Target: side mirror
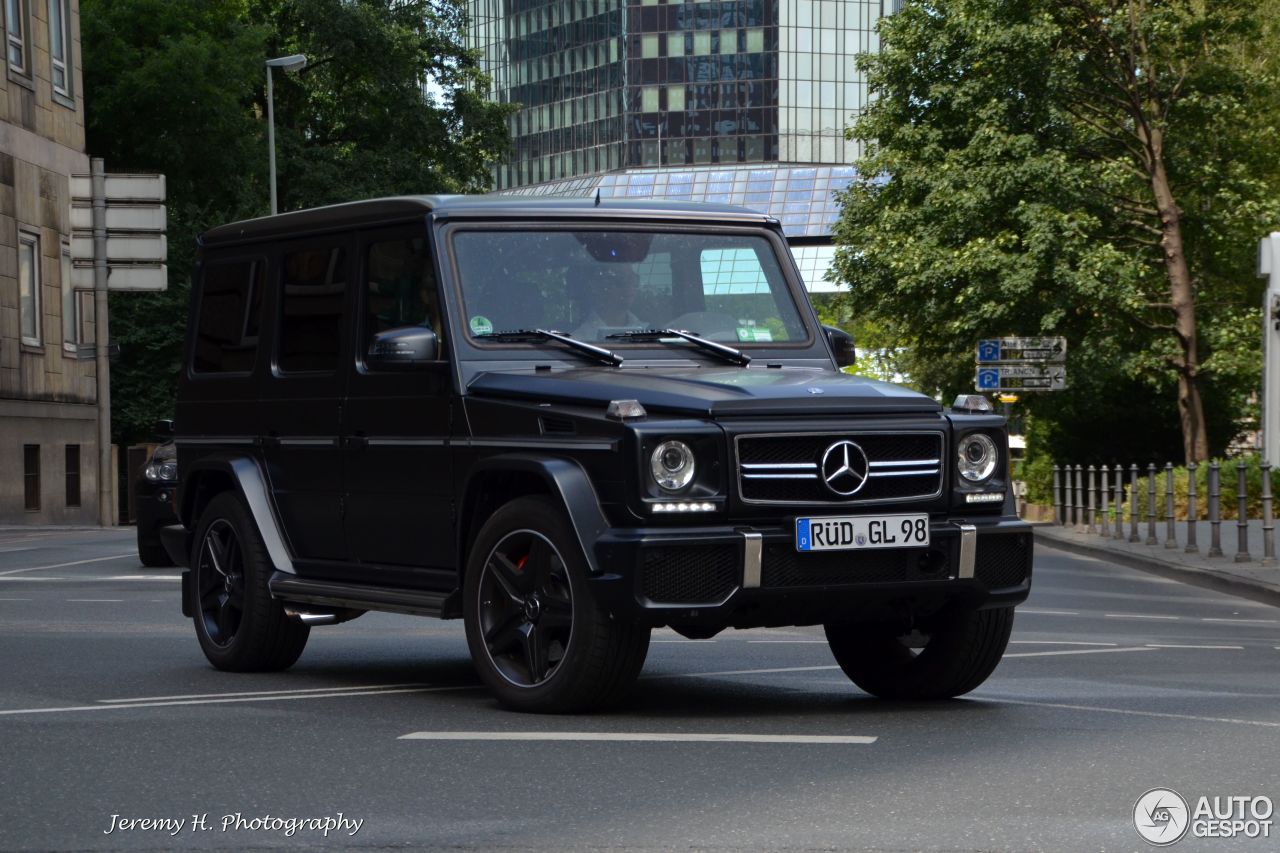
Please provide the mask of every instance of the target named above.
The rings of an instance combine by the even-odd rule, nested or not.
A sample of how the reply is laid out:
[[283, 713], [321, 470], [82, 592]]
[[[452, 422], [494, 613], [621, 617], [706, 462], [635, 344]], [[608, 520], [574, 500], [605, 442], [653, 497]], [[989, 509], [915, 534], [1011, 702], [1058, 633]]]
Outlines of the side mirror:
[[438, 362], [439, 339], [434, 330], [427, 326], [409, 326], [390, 329], [375, 334], [366, 354], [365, 364], [370, 368], [395, 370], [410, 368], [416, 365]]
[[153, 428], [155, 436], [163, 441], [172, 439], [174, 435], [174, 421], [171, 419], [162, 419], [156, 421]]
[[841, 368], [854, 365], [856, 361], [856, 352], [853, 337], [846, 332], [838, 328], [830, 326], [823, 326], [834, 355], [837, 366]]

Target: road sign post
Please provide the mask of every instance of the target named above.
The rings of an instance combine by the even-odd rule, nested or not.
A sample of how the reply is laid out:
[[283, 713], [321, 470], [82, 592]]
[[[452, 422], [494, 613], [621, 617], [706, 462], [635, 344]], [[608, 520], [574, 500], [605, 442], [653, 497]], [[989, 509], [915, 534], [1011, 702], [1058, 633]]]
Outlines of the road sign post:
[[1263, 455], [1272, 466], [1280, 466], [1280, 232], [1274, 232], [1260, 242], [1259, 251], [1258, 274], [1269, 279], [1268, 287], [1263, 296], [1263, 329], [1264, 347], [1262, 413]]
[[103, 158], [92, 158], [90, 175], [71, 175], [72, 219], [72, 289], [94, 292], [96, 341], [95, 346], [99, 453], [98, 474], [100, 526], [113, 526], [112, 497], [115, 481], [111, 442], [110, 345], [108, 292], [124, 290], [162, 291], [167, 288], [167, 245], [165, 239], [165, 175], [107, 175]]

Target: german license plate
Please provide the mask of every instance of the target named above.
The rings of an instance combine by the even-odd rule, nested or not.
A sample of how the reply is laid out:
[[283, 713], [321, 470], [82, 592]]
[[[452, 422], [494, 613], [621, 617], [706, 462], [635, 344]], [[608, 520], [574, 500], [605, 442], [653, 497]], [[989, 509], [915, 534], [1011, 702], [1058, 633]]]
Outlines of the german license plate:
[[796, 551], [853, 550], [928, 546], [930, 542], [928, 514], [902, 514], [896, 515], [855, 516], [796, 518]]

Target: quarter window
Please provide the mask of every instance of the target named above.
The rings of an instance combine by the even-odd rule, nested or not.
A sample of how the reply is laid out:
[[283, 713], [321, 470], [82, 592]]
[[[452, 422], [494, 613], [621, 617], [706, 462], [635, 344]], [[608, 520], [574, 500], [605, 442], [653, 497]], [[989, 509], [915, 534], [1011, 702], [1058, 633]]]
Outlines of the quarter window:
[[346, 251], [340, 247], [316, 247], [290, 253], [284, 259], [279, 342], [277, 350], [277, 366], [283, 372], [335, 372], [339, 360], [346, 282]]
[[265, 277], [263, 261], [255, 258], [235, 261], [209, 263], [205, 269], [200, 299], [200, 312], [193, 349], [192, 368], [195, 373], [218, 373], [251, 372], [256, 359], [262, 292]]

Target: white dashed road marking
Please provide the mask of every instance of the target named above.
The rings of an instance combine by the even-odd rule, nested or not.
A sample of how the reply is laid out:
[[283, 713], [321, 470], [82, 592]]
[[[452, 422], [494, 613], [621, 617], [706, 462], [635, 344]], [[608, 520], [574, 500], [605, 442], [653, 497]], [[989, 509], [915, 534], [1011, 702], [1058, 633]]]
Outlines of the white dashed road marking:
[[1164, 649], [1197, 649], [1220, 650], [1243, 650], [1244, 646], [1234, 645], [1203, 645], [1181, 644], [1147, 644], [1149, 648]]
[[230, 692], [140, 697], [96, 700], [105, 704], [116, 704], [158, 702], [178, 700], [285, 695], [315, 693], [334, 693], [350, 691], [375, 691], [408, 688], [429, 688], [433, 685], [419, 683], [405, 683], [401, 684], [367, 685], [356, 685], [345, 687], [310, 688], [287, 690]]
[[1007, 658], [1039, 657], [1048, 656], [1079, 655], [1109, 653], [1155, 651], [1154, 647], [1142, 646], [1144, 647], [1103, 648], [1062, 650], [1054, 651], [1032, 652], [1007, 653], [1002, 657]]
[[1263, 721], [1213, 717], [1104, 707], [1010, 699], [988, 696], [974, 696], [973, 698], [994, 703], [1105, 713], [1135, 716], [1242, 725], [1275, 728], [1280, 728], [1280, 721]]
[[354, 696], [385, 695], [408, 693], [453, 692], [485, 689], [481, 685], [465, 686], [431, 687], [379, 690], [369, 690], [342, 692], [326, 692], [281, 694], [277, 695], [225, 696], [218, 698], [90, 705], [44, 708], [0, 710], [0, 716], [69, 712], [104, 711], [124, 709], [253, 702], [332, 698], [345, 698]]
[[421, 731], [399, 736], [400, 740], [465, 741], [591, 741], [681, 743], [699, 742], [710, 743], [819, 744], [874, 744], [878, 738], [872, 736], [824, 735], [772, 735], [725, 733], [590, 732], [449, 731], [439, 732]]
[[126, 558], [138, 559], [137, 551], [109, 556], [62, 563], [16, 569], [0, 572], [0, 576], [12, 576], [25, 573], [49, 569], [62, 568], [101, 562], [120, 560]]

